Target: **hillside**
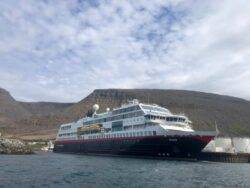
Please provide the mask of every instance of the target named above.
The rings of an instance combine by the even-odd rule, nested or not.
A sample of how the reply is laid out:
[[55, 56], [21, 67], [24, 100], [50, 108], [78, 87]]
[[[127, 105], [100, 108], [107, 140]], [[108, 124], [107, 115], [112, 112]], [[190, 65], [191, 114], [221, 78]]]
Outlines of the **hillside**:
[[214, 130], [216, 121], [222, 135], [243, 136], [250, 136], [250, 101], [233, 97], [207, 93], [181, 90], [138, 89], [97, 89], [85, 98], [77, 103], [73, 104], [55, 103], [46, 103], [42, 102], [34, 103], [18, 102], [13, 99], [7, 91], [1, 89], [0, 96], [0, 110], [1, 114], [0, 118], [1, 126], [7, 127], [4, 129], [7, 134], [22, 136], [27, 136], [27, 138], [51, 138], [55, 137], [57, 129], [60, 124], [77, 120], [85, 116], [88, 110], [91, 109], [93, 104], [98, 103], [100, 106], [100, 112], [105, 110], [107, 107], [111, 108], [119, 106], [128, 101], [126, 100], [136, 98], [143, 102], [155, 103], [168, 108], [175, 113], [185, 113], [193, 121], [195, 130]]
[[54, 128], [53, 137], [56, 130], [56, 125], [57, 125], [65, 121], [65, 118], [59, 115], [67, 108], [74, 103], [65, 103], [43, 102], [18, 102], [11, 96], [9, 92], [1, 88], [0, 89], [0, 132], [13, 135], [19, 135], [27, 132], [32, 134], [36, 132], [39, 134], [42, 132], [49, 132]]
[[20, 105], [29, 112], [33, 115], [43, 116], [47, 115], [58, 114], [56, 113], [61, 113], [65, 110], [64, 109], [69, 107], [73, 105], [75, 103], [64, 103], [46, 102], [19, 102]]
[[16, 119], [21, 119], [27, 117], [29, 117], [31, 114], [25, 109], [21, 106], [19, 104], [10, 94], [9, 92], [5, 90], [0, 88], [0, 115], [5, 118]]
[[110, 89], [108, 90], [96, 90], [80, 102], [66, 109], [66, 113], [74, 119], [78, 119], [80, 117], [90, 109], [94, 103], [98, 103], [100, 106], [100, 111], [104, 111], [107, 107], [112, 108], [120, 105], [130, 99], [136, 98], [143, 102], [155, 103], [168, 108], [175, 113], [185, 113], [193, 121], [195, 130], [215, 130], [215, 122], [217, 123], [220, 130], [224, 135], [250, 135], [250, 101], [238, 98], [227, 96], [199, 92], [180, 90], [169, 90], [147, 89]]
[[0, 88], [0, 130], [7, 129], [9, 129], [13, 127], [15, 123], [14, 122], [25, 118], [29, 118], [31, 115], [28, 111], [21, 106], [19, 104], [9, 93], [9, 92], [5, 90]]

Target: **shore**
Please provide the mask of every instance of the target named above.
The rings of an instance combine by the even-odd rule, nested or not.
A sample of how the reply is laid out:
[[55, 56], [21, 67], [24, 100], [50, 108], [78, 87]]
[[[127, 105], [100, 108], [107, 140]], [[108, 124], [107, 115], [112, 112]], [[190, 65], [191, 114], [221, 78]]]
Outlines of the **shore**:
[[0, 137], [0, 154], [32, 154], [34, 153], [30, 146], [28, 145], [24, 142], [20, 140], [16, 139], [11, 139]]

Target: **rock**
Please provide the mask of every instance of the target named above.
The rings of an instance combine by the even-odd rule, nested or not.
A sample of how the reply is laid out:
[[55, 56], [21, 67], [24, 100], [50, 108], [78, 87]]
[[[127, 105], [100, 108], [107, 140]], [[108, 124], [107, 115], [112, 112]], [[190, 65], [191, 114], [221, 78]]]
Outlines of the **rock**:
[[12, 139], [0, 138], [0, 154], [32, 154], [33, 152], [29, 146], [23, 142], [17, 139]]

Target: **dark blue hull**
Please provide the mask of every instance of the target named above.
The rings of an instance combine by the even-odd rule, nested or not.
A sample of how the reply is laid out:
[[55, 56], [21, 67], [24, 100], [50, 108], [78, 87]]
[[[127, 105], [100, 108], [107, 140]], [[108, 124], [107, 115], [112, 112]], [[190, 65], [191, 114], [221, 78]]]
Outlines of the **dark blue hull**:
[[84, 140], [73, 140], [55, 141], [54, 152], [73, 153], [91, 154], [120, 155], [125, 155], [161, 157], [185, 157], [183, 158], [192, 157], [196, 157], [201, 151], [213, 138], [213, 136], [150, 136], [146, 137], [139, 137], [117, 138], [102, 139]]

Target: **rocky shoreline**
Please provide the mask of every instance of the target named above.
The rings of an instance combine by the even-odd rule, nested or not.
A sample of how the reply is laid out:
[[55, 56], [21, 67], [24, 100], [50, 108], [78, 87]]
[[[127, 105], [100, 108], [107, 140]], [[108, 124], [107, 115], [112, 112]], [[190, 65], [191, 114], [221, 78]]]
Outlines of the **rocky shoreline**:
[[0, 137], [0, 154], [33, 154], [33, 152], [32, 150], [27, 144], [20, 140], [16, 139], [9, 139]]

